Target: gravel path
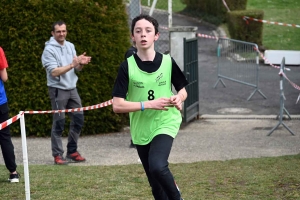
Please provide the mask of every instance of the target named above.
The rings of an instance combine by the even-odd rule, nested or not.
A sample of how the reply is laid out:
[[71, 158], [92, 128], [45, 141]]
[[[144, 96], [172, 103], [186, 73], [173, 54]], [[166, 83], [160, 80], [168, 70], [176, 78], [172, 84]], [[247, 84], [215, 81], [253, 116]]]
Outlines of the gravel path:
[[[225, 160], [241, 158], [249, 158], [268, 157], [298, 154], [299, 150], [300, 138], [296, 131], [300, 130], [300, 125], [297, 120], [287, 121], [284, 123], [296, 134], [293, 136], [281, 125], [269, 136], [267, 136], [271, 129], [278, 124], [278, 120], [272, 119], [202, 119], [196, 120], [183, 127], [174, 141], [173, 148], [169, 160], [170, 163], [187, 163], [200, 161], [221, 160]], [[135, 149], [129, 148], [130, 138], [129, 132], [124, 132], [80, 137], [79, 144], [79, 152], [88, 159], [85, 163], [71, 164], [72, 165], [118, 165], [135, 164], [140, 163]], [[36, 164], [40, 164], [53, 165], [53, 160], [51, 153], [50, 138], [27, 138], [27, 148], [29, 165]], [[22, 143], [21, 138], [14, 137], [13, 140], [15, 147], [16, 160], [18, 165], [22, 165], [23, 161], [22, 150]], [[67, 138], [63, 138], [63, 143], [66, 150]], [[0, 163], [4, 163], [1, 156]]]

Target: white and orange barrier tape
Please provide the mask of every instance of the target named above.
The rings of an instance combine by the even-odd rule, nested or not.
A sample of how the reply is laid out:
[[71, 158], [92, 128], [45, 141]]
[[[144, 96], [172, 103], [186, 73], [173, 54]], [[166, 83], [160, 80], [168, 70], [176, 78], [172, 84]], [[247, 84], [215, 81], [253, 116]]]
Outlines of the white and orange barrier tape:
[[[299, 86], [293, 82], [287, 77], [285, 73], [281, 71], [279, 74], [280, 75], [284, 76], [287, 81], [297, 90], [300, 90], [300, 86]], [[297, 104], [300, 98], [300, 94], [299, 93], [297, 100], [296, 99], [296, 104]]]
[[[279, 74], [281, 77], [281, 75], [285, 77], [285, 78], [296, 90], [300, 90], [300, 86], [299, 86], [290, 80], [285, 73], [281, 70], [280, 70]], [[271, 66], [275, 68], [280, 69], [280, 67], [272, 64], [269, 60], [265, 58], [263, 54], [257, 49], [255, 47], [255, 49], [264, 60]], [[296, 105], [297, 104], [300, 98], [300, 93], [296, 101]], [[285, 70], [290, 71], [290, 68], [285, 68]]]
[[169, 30], [169, 28], [168, 27], [160, 26], [158, 27], [165, 30]]
[[[271, 66], [277, 69], [280, 69], [280, 67], [271, 63], [263, 54], [264, 53], [262, 53], [258, 50], [260, 49], [254, 48], [255, 51], [257, 51], [261, 58], [267, 62], [265, 63], [267, 63]], [[285, 68], [289, 71], [291, 69], [287, 68]]]
[[199, 37], [210, 39], [214, 39], [217, 40], [220, 38], [213, 36], [207, 35], [199, 33], [196, 35]]
[[[288, 81], [295, 89], [300, 90], [300, 86], [299, 86], [290, 80], [282, 70], [280, 70], [279, 75], [283, 75]], [[280, 69], [280, 67], [276, 65], [273, 65], [269, 60], [265, 58], [263, 54], [257, 49], [255, 47], [255, 49], [264, 60], [271, 66], [277, 69]], [[285, 68], [285, 70], [290, 71], [290, 68]], [[299, 98], [299, 96], [297, 101], [298, 103]]]
[[62, 110], [57, 110], [39, 111], [23, 111], [19, 114], [5, 121], [0, 124], [0, 130], [1, 130], [13, 123], [20, 119], [20, 118], [24, 113], [27, 114], [43, 114], [54, 113], [71, 112], [85, 111], [90, 110], [97, 109], [101, 108], [106, 107], [113, 104], [113, 99], [111, 99], [107, 101], [102, 103], [90, 106], [79, 108], [70, 109]]
[[6, 121], [1, 123], [0, 126], [0, 130], [1, 130], [5, 128], [11, 124], [17, 121], [21, 116], [22, 115], [25, 113], [23, 112], [7, 120]]
[[24, 111], [25, 114], [41, 114], [56, 113], [71, 112], [75, 112], [91, 110], [105, 107], [113, 104], [113, 99], [111, 99], [107, 101], [102, 103], [90, 106], [79, 108], [68, 109], [62, 110], [56, 110], [40, 111]]
[[272, 24], [276, 25], [287, 26], [291, 27], [300, 28], [300, 25], [292, 24], [283, 23], [279, 22], [274, 22], [265, 20], [257, 19], [251, 17], [245, 16], [243, 16], [244, 21], [245, 20], [247, 24], [249, 23], [248, 20], [256, 21], [258, 22]]

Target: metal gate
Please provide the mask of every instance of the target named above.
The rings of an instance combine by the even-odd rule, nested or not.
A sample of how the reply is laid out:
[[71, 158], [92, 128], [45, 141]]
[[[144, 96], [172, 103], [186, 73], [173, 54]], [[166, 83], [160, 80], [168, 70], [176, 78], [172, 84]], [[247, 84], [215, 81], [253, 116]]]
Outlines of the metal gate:
[[220, 81], [225, 88], [226, 86], [222, 79], [226, 79], [245, 85], [256, 88], [250, 95], [247, 100], [249, 101], [257, 91], [263, 98], [267, 99], [267, 97], [263, 94], [259, 88], [259, 58], [257, 50], [258, 48], [257, 44], [236, 40], [224, 38], [220, 38], [218, 41], [217, 55], [218, 57], [218, 79], [214, 86], [215, 89]]
[[183, 122], [187, 123], [188, 122], [195, 118], [199, 118], [199, 88], [198, 67], [198, 38], [196, 37], [197, 38], [188, 39], [184, 38], [183, 40], [184, 52], [184, 72], [187, 79], [189, 83], [186, 87], [186, 90], [188, 94], [188, 96], [184, 103], [184, 111]]

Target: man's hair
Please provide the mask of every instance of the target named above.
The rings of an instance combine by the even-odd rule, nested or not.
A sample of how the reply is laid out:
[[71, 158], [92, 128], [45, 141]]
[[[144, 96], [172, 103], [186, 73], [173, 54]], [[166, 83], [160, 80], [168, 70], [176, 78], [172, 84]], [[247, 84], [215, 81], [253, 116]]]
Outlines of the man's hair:
[[60, 26], [64, 24], [65, 25], [67, 24], [65, 22], [60, 20], [61, 21], [57, 21], [53, 23], [52, 28], [53, 33], [55, 30], [55, 26], [58, 25]]
[[157, 20], [150, 16], [148, 15], [142, 14], [136, 17], [132, 20], [131, 29], [131, 33], [133, 36], [134, 29], [136, 22], [142, 19], [144, 19], [148, 21], [152, 24], [153, 24], [153, 25], [155, 29], [155, 34], [159, 33], [158, 32], [158, 29], [159, 25], [157, 21]]

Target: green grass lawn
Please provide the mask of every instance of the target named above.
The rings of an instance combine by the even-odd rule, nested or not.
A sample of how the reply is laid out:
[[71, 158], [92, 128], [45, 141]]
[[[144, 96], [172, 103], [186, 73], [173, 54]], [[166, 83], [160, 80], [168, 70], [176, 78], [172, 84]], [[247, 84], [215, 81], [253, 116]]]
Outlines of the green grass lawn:
[[[253, 9], [260, 9], [264, 10], [264, 20], [270, 21], [279, 22], [290, 24], [295, 24], [300, 25], [300, 0], [248, 0], [247, 7], [248, 10]], [[285, 26], [275, 25], [264, 23], [263, 34], [263, 45], [266, 49], [281, 50], [300, 50], [300, 28], [289, 27]], [[182, 0], [173, 0], [173, 12], [178, 12], [183, 10], [187, 6], [180, 1]], [[163, 1], [157, 1], [157, 8], [167, 10], [168, 2], [167, 0]], [[148, 6], [148, 0], [141, 0], [142, 5]], [[220, 26], [224, 28], [224, 25]], [[150, 1], [152, 4], [153, 0]], [[255, 23], [260, 23], [259, 21]]]
[[[193, 200], [198, 200], [202, 199], [209, 200], [231, 200], [235, 199], [244, 200], [262, 200], [300, 199], [300, 155], [269, 158], [243, 159], [224, 161], [210, 161], [185, 164], [171, 164], [170, 167], [181, 190], [184, 199]], [[144, 200], [153, 199], [150, 190], [146, 177], [141, 165], [111, 166], [81, 166], [33, 165], [29, 165], [31, 199], [47, 199], [51, 200], [55, 199], [90, 200], [109, 200], [113, 199], [118, 200]], [[0, 164], [0, 195], [1, 199], [12, 199], [17, 200], [25, 199], [25, 190], [23, 170], [23, 166], [18, 167], [19, 172], [23, 175], [20, 183], [10, 183], [6, 182], [8, 175], [6, 168]]]
[[[248, 0], [247, 9], [260, 9], [264, 10], [264, 20], [276, 22], [280, 22], [290, 24], [295, 24], [300, 25], [300, 0]], [[289, 27], [285, 26], [275, 25], [264, 23], [263, 36], [263, 44], [267, 49], [282, 50], [300, 50], [300, 28]]]

